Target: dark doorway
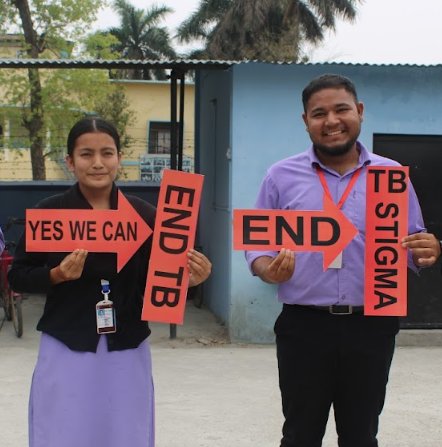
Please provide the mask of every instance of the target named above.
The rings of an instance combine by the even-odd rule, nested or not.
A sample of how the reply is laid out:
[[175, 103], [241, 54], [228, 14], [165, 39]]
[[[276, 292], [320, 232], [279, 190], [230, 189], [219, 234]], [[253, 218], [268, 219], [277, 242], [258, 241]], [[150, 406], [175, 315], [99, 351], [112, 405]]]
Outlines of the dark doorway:
[[[410, 167], [410, 178], [417, 193], [428, 232], [433, 233], [442, 240], [442, 136], [434, 135], [374, 134], [373, 141], [373, 149], [375, 153], [396, 160], [402, 164]], [[408, 316], [401, 321], [402, 328], [430, 328], [437, 329], [442, 328], [442, 287], [441, 264], [440, 259], [433, 267], [421, 270], [419, 277], [409, 270], [408, 277]]]

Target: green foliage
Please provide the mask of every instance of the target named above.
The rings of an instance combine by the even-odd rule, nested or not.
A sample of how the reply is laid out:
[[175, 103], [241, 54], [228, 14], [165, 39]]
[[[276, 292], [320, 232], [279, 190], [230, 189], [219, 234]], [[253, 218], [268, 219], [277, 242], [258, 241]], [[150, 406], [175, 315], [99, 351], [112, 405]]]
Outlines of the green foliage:
[[[114, 8], [120, 18], [120, 26], [107, 29], [107, 32], [114, 36], [119, 42], [112, 48], [119, 53], [122, 58], [140, 60], [153, 59], [176, 58], [176, 53], [171, 43], [171, 38], [167, 29], [158, 25], [164, 18], [166, 14], [173, 12], [170, 8], [163, 6], [154, 6], [145, 10], [136, 8], [125, 0], [116, 0], [114, 3]], [[165, 79], [164, 71], [154, 71], [146, 69], [140, 70], [128, 70], [124, 76], [133, 79]]]
[[[28, 2], [33, 24], [34, 30], [40, 38], [43, 44], [47, 43], [71, 40], [76, 41], [89, 30], [88, 26], [96, 20], [99, 9], [105, 5], [106, 0], [29, 0]], [[10, 0], [0, 0], [0, 23], [6, 23], [10, 26], [15, 26], [18, 32], [23, 28], [18, 13], [18, 9], [14, 6], [14, 2]]]
[[[75, 121], [86, 113], [95, 109], [96, 104], [102, 101], [114, 89], [109, 83], [107, 73], [102, 70], [80, 69], [69, 70], [65, 69], [47, 70], [42, 72], [42, 86], [41, 91], [42, 105], [44, 112], [44, 129], [50, 131], [51, 139], [51, 150], [44, 155], [57, 159], [65, 149], [67, 132]], [[16, 106], [15, 113], [20, 113], [22, 123], [30, 118], [30, 87], [26, 70], [4, 70], [0, 72], [0, 82], [9, 87], [4, 93], [2, 103]]]
[[119, 44], [117, 37], [108, 32], [102, 31], [98, 31], [87, 36], [84, 42], [85, 50], [86, 54], [94, 58], [98, 59], [102, 59], [111, 60], [120, 58], [120, 53], [116, 49]]
[[[58, 159], [64, 150], [66, 135], [72, 123], [87, 111], [91, 111], [111, 90], [106, 72], [99, 70], [40, 70], [33, 68], [26, 70], [4, 70], [0, 75], [4, 103], [14, 106], [19, 113], [22, 126], [29, 132], [29, 141], [20, 143], [29, 147], [32, 155], [32, 174], [34, 179], [42, 180], [46, 178], [44, 157]], [[85, 36], [99, 9], [105, 4], [105, 0], [0, 0], [0, 28], [15, 32], [24, 36], [23, 50], [31, 57], [61, 57], [71, 54], [74, 47]]]
[[12, 7], [10, 0], [0, 0], [0, 32], [2, 33], [11, 32], [9, 29], [11, 25], [16, 19], [16, 9]]
[[54, 70], [48, 73], [48, 77], [44, 79], [43, 86], [43, 101], [45, 113], [45, 127], [50, 129], [52, 138], [51, 151], [48, 155], [54, 158], [60, 157], [60, 153], [64, 155], [67, 134], [70, 128], [76, 120], [83, 116], [88, 112], [94, 110], [95, 104], [103, 99], [111, 89], [106, 72], [100, 70], [68, 69]]
[[301, 56], [301, 49], [304, 42], [317, 44], [323, 40], [325, 30], [334, 30], [337, 17], [352, 21], [356, 15], [356, 5], [363, 0], [201, 0], [199, 7], [192, 15], [181, 24], [178, 30], [178, 38], [185, 43], [196, 39], [204, 42], [205, 48], [200, 54], [200, 58], [231, 59], [252, 59], [297, 61]]
[[133, 139], [127, 133], [127, 128], [131, 126], [135, 123], [135, 113], [130, 109], [130, 105], [125, 95], [124, 90], [121, 86], [115, 85], [104, 97], [96, 102], [95, 110], [98, 115], [114, 124], [119, 132], [121, 147], [127, 157], [130, 147], [133, 143]]
[[[28, 134], [27, 130], [23, 127], [22, 122], [22, 115], [20, 107], [8, 106], [0, 106], [0, 119], [3, 124], [7, 118], [8, 122], [8, 130], [9, 136], [7, 144], [9, 148], [14, 149], [18, 149], [24, 147], [28, 147], [30, 143]], [[3, 133], [2, 138], [2, 148], [5, 141], [5, 136]], [[21, 150], [17, 153], [21, 155]]]
[[[110, 82], [106, 71], [95, 69], [60, 69], [56, 70], [47, 70], [42, 73], [42, 97], [44, 112], [44, 130], [49, 131], [50, 139], [47, 145], [51, 149], [45, 152], [45, 156], [55, 160], [65, 156], [67, 134], [72, 125], [81, 117], [91, 114], [97, 114], [113, 122], [119, 131], [123, 148], [128, 148], [132, 142], [127, 133], [126, 127], [133, 124], [135, 114], [130, 109], [130, 105], [121, 87]], [[0, 103], [14, 105], [3, 109], [3, 116], [7, 116], [9, 121], [16, 123], [15, 128], [21, 127], [17, 124], [29, 118], [30, 111], [29, 104], [29, 85], [26, 70], [5, 70], [0, 72], [0, 83], [11, 86], [5, 93]], [[14, 147], [29, 147], [29, 136], [26, 140], [22, 130]]]

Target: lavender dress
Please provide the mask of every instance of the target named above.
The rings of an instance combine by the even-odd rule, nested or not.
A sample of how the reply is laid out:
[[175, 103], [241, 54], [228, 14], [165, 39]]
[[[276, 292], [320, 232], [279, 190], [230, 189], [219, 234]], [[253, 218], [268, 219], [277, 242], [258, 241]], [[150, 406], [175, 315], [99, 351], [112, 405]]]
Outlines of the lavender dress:
[[33, 377], [30, 397], [29, 414], [29, 447], [154, 447], [154, 392], [152, 379], [150, 347], [147, 340], [143, 341], [138, 348], [111, 352], [107, 350], [106, 336], [101, 336], [96, 353], [72, 351], [62, 343], [49, 335], [42, 333], [39, 355]]

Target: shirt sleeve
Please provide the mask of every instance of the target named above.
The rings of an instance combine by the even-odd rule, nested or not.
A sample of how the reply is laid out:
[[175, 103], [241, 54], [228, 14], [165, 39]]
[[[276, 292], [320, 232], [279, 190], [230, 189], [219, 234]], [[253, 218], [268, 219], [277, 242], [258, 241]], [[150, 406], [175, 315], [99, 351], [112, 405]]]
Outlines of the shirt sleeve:
[[[255, 203], [255, 209], [279, 209], [279, 193], [277, 187], [273, 181], [269, 173], [267, 173], [261, 184], [257, 199]], [[245, 251], [245, 255], [250, 271], [254, 274], [252, 267], [253, 262], [259, 257], [266, 256], [275, 257], [278, 253], [274, 251]]]
[[3, 233], [0, 227], [0, 254], [2, 253], [5, 247], [5, 242]]
[[[409, 189], [409, 199], [408, 222], [408, 233], [409, 235], [422, 232], [426, 232], [427, 230], [425, 227], [421, 210], [419, 202], [415, 190], [410, 180]], [[415, 265], [413, 261], [411, 252], [409, 249], [408, 254], [408, 267], [416, 273], [421, 269]]]
[[46, 293], [51, 289], [50, 274], [50, 269], [47, 264], [47, 253], [36, 253], [26, 252], [25, 247], [25, 236], [24, 232], [16, 247], [14, 255], [14, 259], [8, 274], [8, 279], [11, 285], [12, 289], [18, 292], [31, 293]]

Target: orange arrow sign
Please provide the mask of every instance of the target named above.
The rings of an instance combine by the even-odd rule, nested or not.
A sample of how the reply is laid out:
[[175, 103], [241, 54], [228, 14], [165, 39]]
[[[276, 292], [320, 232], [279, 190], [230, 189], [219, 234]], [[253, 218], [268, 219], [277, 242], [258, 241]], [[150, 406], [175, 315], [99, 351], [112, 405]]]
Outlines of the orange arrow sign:
[[233, 214], [234, 236], [234, 250], [279, 250], [284, 247], [296, 251], [306, 251], [323, 252], [323, 266], [325, 270], [343, 250], [359, 231], [354, 226], [327, 196], [324, 196], [324, 211], [270, 210], [244, 210], [236, 209]]
[[152, 250], [147, 277], [142, 314], [142, 320], [179, 324], [183, 323], [189, 278], [187, 251], [194, 246], [198, 215], [204, 177], [202, 175], [172, 170], [164, 170], [158, 201], [155, 229], [152, 244]]
[[72, 209], [26, 209], [26, 251], [35, 252], [70, 252], [79, 248], [94, 252], [117, 253], [117, 271], [119, 272], [148, 237], [152, 234], [152, 230], [131, 205], [123, 194], [119, 190], [118, 195], [118, 208], [114, 210]]

